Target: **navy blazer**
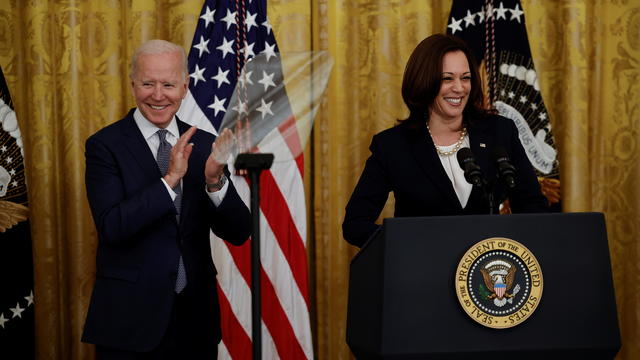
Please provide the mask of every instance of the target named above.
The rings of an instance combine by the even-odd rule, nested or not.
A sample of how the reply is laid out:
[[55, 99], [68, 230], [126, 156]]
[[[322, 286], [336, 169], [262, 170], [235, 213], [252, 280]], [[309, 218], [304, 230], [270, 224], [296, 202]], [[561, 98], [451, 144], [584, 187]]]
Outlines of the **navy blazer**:
[[[168, 325], [175, 295], [174, 290], [179, 259], [182, 252], [190, 292], [197, 294], [197, 307], [202, 316], [191, 326], [216, 343], [220, 340], [219, 312], [215, 278], [216, 270], [211, 257], [210, 230], [230, 243], [240, 245], [251, 235], [251, 214], [238, 195], [231, 181], [223, 201], [217, 208], [207, 195], [205, 188], [204, 165], [216, 137], [198, 129], [190, 140], [194, 145], [186, 173], [182, 180], [182, 198], [180, 224], [177, 223], [175, 206], [161, 178], [161, 174], [153, 154], [134, 121], [132, 109], [125, 118], [99, 131], [86, 140], [86, 186], [89, 203], [98, 235], [96, 266], [96, 280], [86, 320], [82, 341], [129, 351], [149, 351], [159, 344]], [[178, 127], [181, 134], [189, 129], [189, 125], [178, 119]]]
[[[404, 217], [476, 214], [489, 214], [489, 208], [481, 190], [474, 187], [465, 209], [461, 206], [452, 184], [443, 167], [425, 124], [413, 125], [404, 123], [379, 133], [373, 137], [370, 147], [371, 155], [366, 162], [364, 169], [347, 205], [343, 228], [343, 236], [349, 243], [361, 247], [378, 227], [375, 223], [383, 208], [390, 191], [394, 192], [395, 202], [395, 217]], [[494, 148], [501, 147], [505, 149], [517, 171], [516, 187], [510, 192], [499, 182], [495, 188], [495, 212], [499, 203], [508, 196], [513, 213], [542, 212], [547, 210], [547, 201], [542, 193], [533, 168], [526, 155], [518, 137], [518, 131], [511, 120], [496, 115], [490, 115], [483, 119], [471, 122], [467, 127], [472, 151], [486, 178], [493, 180], [496, 176], [496, 168], [492, 160], [492, 152]]]

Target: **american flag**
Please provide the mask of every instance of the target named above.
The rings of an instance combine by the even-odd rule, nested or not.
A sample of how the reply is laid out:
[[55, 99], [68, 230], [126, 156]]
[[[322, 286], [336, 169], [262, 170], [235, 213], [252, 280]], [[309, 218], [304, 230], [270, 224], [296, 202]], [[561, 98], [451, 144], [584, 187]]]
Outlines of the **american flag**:
[[[262, 350], [263, 358], [313, 359], [313, 349], [310, 329], [306, 250], [306, 216], [303, 177], [303, 158], [297, 136], [290, 136], [291, 127], [286, 130], [282, 124], [269, 135], [269, 145], [257, 144], [256, 151], [276, 152], [276, 160], [271, 169], [261, 174], [261, 214]], [[178, 114], [181, 120], [213, 133], [217, 133], [227, 112], [235, 112], [231, 104], [238, 79], [243, 85], [238, 88], [250, 89], [254, 87], [266, 90], [274, 79], [281, 77], [281, 68], [277, 75], [270, 71], [273, 66], [253, 71], [242, 70], [247, 61], [257, 56], [268, 61], [278, 58], [278, 50], [272, 28], [267, 17], [266, 0], [205, 0], [189, 53], [190, 84], [188, 93]], [[217, 268], [223, 337], [219, 349], [219, 358], [247, 359], [251, 357], [251, 327], [250, 242], [240, 247], [231, 246], [212, 234], [212, 257]], [[260, 104], [259, 108], [249, 107], [246, 115], [252, 126], [262, 122], [274, 122], [270, 117], [285, 111], [288, 125], [292, 124], [292, 114], [283, 89], [276, 94], [281, 100], [274, 103], [274, 110], [269, 108], [270, 100]], [[249, 186], [244, 177], [233, 175], [234, 184], [245, 203], [249, 204]], [[280, 111], [275, 111], [276, 104], [280, 107]], [[260, 91], [247, 90], [252, 94]]]

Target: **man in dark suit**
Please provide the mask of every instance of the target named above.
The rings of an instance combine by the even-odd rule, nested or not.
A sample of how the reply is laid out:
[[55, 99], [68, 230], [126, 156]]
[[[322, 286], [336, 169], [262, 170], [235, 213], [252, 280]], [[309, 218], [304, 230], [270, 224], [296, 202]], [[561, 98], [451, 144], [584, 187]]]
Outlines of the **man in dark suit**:
[[131, 74], [132, 89], [137, 105], [126, 117], [91, 136], [86, 143], [86, 184], [88, 198], [98, 235], [96, 279], [82, 340], [97, 345], [98, 359], [215, 359], [218, 343], [221, 337], [218, 300], [216, 290], [216, 270], [212, 261], [209, 234], [210, 230], [230, 243], [239, 245], [249, 237], [251, 229], [250, 213], [225, 173], [225, 163], [233, 138], [230, 131], [222, 132], [218, 138], [188, 125], [175, 116], [187, 91], [189, 78], [186, 66], [186, 54], [180, 46], [161, 40], [152, 40], [140, 46], [133, 55]]

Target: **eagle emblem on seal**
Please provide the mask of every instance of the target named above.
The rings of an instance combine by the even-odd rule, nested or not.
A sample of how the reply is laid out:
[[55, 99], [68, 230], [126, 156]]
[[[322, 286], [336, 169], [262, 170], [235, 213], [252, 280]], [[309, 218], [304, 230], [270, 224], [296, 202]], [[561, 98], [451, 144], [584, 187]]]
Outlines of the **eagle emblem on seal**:
[[516, 284], [514, 288], [514, 282], [517, 269], [510, 262], [503, 260], [492, 260], [480, 269], [486, 288], [481, 287], [480, 292], [483, 297], [488, 300], [493, 300], [493, 302], [496, 306], [501, 307], [508, 303], [513, 303], [513, 297], [520, 291], [520, 286]]

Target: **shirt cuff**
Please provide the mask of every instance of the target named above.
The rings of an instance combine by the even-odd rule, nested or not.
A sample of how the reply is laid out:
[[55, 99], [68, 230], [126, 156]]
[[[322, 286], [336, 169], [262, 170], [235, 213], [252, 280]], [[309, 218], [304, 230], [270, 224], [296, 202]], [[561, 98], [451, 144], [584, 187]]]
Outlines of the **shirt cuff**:
[[163, 178], [161, 178], [162, 181], [166, 188], [168, 192], [171, 197], [172, 201], [175, 201], [176, 196], [177, 198], [177, 192], [176, 194], [173, 190]]
[[215, 206], [218, 207], [224, 199], [225, 196], [229, 185], [229, 181], [227, 181], [221, 189], [215, 192], [208, 192], [205, 185], [205, 191]]

